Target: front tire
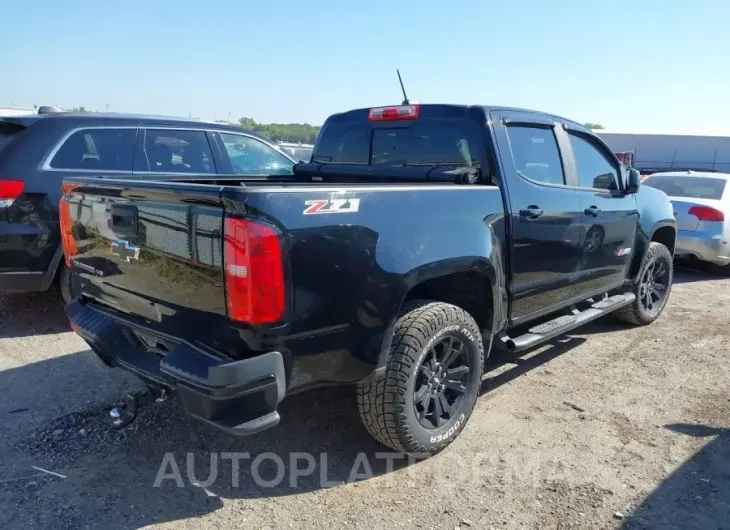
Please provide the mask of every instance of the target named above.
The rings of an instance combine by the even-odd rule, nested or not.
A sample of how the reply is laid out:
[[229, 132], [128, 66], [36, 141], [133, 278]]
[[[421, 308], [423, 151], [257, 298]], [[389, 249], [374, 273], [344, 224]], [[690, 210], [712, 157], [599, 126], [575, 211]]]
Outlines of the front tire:
[[659, 242], [651, 242], [641, 266], [637, 281], [633, 285], [633, 292], [636, 298], [632, 303], [615, 311], [614, 315], [618, 320], [635, 325], [641, 326], [651, 324], [661, 315], [668, 301], [673, 282], [673, 258], [668, 248]]
[[470, 417], [480, 391], [484, 359], [484, 348], [479, 328], [473, 318], [461, 308], [447, 303], [422, 301], [410, 306], [396, 323], [385, 375], [379, 379], [358, 384], [358, 406], [361, 418], [368, 432], [379, 442], [395, 451], [426, 454], [434, 454], [442, 450], [456, 438]]

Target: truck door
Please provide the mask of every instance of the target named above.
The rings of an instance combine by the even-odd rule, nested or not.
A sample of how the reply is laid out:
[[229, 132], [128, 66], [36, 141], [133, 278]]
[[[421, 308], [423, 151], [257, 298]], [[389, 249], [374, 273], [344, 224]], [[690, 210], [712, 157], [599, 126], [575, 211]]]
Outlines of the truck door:
[[565, 140], [561, 143], [567, 148], [564, 157], [569, 173], [575, 172], [582, 215], [581, 258], [575, 280], [574, 296], [589, 297], [619, 286], [625, 280], [633, 252], [638, 222], [638, 214], [635, 196], [625, 193], [620, 164], [613, 153], [599, 139], [567, 123], [564, 128], [558, 129], [558, 136]]
[[502, 184], [509, 209], [508, 214], [511, 237], [510, 250], [510, 280], [508, 288], [510, 299], [510, 317], [512, 325], [550, 311], [554, 308], [567, 302], [571, 296], [574, 277], [581, 255], [580, 239], [581, 235], [582, 210], [576, 189], [568, 184], [556, 134], [556, 123], [545, 117], [522, 112], [502, 112], [492, 111], [491, 116], [501, 167]]

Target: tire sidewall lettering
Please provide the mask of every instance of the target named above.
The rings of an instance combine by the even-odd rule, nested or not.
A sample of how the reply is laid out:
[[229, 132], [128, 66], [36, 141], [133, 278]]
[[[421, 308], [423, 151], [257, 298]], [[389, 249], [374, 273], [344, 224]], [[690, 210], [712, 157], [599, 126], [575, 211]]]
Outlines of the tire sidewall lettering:
[[465, 413], [461, 413], [458, 420], [448, 429], [446, 433], [441, 434], [430, 437], [430, 443], [439, 443], [447, 440], [457, 433], [464, 424], [466, 418]]
[[475, 343], [475, 338], [472, 332], [465, 326], [460, 324], [448, 325], [441, 329], [431, 337], [422, 350], [416, 363], [414, 363], [414, 367], [412, 371], [412, 375], [416, 375], [415, 374], [428, 351], [430, 350], [434, 343], [449, 333], [462, 334], [469, 340], [472, 345]]

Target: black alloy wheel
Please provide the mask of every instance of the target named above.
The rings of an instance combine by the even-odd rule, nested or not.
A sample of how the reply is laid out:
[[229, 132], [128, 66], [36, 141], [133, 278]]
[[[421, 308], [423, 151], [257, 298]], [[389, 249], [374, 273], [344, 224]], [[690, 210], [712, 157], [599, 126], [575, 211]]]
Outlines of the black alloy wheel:
[[419, 423], [428, 429], [438, 429], [450, 420], [459, 409], [463, 396], [466, 391], [466, 382], [470, 373], [469, 358], [464, 344], [459, 338], [447, 335], [440, 339], [426, 352], [420, 365], [414, 386], [413, 403]]
[[[648, 325], [655, 321], [662, 313], [668, 302], [673, 282], [673, 257], [669, 249], [665, 245], [653, 240], [644, 256], [643, 261], [635, 280], [629, 286], [630, 292], [636, 297], [631, 303], [620, 308], [613, 313], [618, 320], [635, 325]], [[616, 294], [623, 294], [624, 290], [620, 289]]]
[[653, 259], [644, 270], [639, 285], [639, 299], [642, 306], [647, 312], [653, 312], [663, 306], [665, 297], [666, 297], [670, 280], [669, 267], [660, 259]]

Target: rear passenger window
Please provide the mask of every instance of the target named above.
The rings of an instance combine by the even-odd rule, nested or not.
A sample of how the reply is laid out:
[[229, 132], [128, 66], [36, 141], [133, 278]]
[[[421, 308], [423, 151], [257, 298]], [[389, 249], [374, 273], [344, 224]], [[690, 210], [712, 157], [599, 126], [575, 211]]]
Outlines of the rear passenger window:
[[525, 126], [510, 126], [507, 130], [514, 163], [518, 173], [524, 177], [535, 181], [553, 184], [565, 184], [564, 172], [557, 141], [552, 128], [548, 128]]
[[584, 188], [588, 188], [612, 190], [618, 190], [618, 172], [615, 162], [590, 142], [577, 134], [569, 133], [570, 140], [572, 148], [580, 183], [580, 187]]
[[50, 162], [50, 167], [57, 169], [83, 170], [122, 171], [131, 171], [137, 131], [136, 129], [87, 129], [74, 132], [63, 144]]
[[212, 155], [206, 133], [202, 131], [178, 130], [159, 130], [147, 129], [145, 139], [144, 150], [148, 167], [148, 171], [164, 173], [189, 173], [198, 174], [215, 173]]

